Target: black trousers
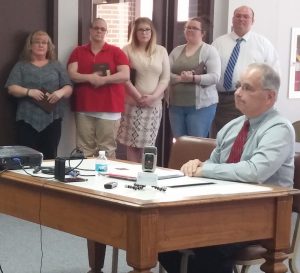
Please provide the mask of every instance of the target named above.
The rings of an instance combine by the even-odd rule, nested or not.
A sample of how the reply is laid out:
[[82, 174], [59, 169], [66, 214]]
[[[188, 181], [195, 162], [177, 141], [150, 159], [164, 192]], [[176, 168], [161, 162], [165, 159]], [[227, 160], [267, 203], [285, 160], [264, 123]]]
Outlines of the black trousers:
[[[227, 245], [217, 246], [212, 246], [192, 249], [195, 255], [190, 256], [188, 263], [188, 273], [232, 273], [234, 264], [234, 257], [238, 250], [245, 247], [247, 244], [231, 244]], [[159, 253], [158, 259], [160, 263], [165, 269], [169, 273], [180, 273], [180, 266], [182, 254], [178, 251], [173, 251], [169, 252]]]
[[34, 149], [42, 153], [44, 159], [52, 159], [56, 158], [57, 154], [57, 150], [59, 142], [61, 135], [61, 127], [62, 119], [56, 119], [48, 126], [40, 132], [36, 131], [31, 125], [21, 120], [16, 122], [17, 128], [17, 144], [20, 145], [29, 147]]

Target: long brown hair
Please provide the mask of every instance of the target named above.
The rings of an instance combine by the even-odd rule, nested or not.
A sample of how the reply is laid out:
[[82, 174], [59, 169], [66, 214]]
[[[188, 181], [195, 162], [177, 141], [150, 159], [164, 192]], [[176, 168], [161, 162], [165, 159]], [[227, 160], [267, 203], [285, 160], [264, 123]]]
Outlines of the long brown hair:
[[152, 21], [149, 18], [145, 17], [138, 17], [133, 24], [133, 27], [131, 33], [129, 43], [133, 46], [131, 47], [136, 48], [139, 46], [139, 42], [137, 37], [137, 33], [139, 25], [143, 23], [147, 24], [150, 26], [151, 30], [151, 37], [146, 48], [146, 53], [147, 51], [148, 55], [152, 55], [154, 52], [156, 47], [157, 37], [156, 31]]

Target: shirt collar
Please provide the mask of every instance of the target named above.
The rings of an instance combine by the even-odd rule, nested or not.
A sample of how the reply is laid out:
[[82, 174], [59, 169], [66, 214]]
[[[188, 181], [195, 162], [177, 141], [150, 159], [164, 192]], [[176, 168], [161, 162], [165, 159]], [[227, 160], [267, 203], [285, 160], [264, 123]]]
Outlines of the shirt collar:
[[[271, 108], [259, 116], [255, 118], [250, 118], [249, 120], [250, 124], [250, 128], [255, 128], [270, 114], [274, 112], [276, 112], [276, 111], [273, 107]], [[246, 115], [245, 118], [246, 119], [247, 119]]]
[[230, 37], [235, 41], [239, 38], [242, 38], [246, 41], [250, 38], [252, 31], [248, 31], [243, 37], [238, 36], [234, 31], [230, 33]]
[[[108, 44], [105, 42], [100, 52], [105, 51], [108, 49]], [[92, 52], [91, 49], [91, 43], [87, 43], [89, 44], [86, 44], [86, 48], [91, 52]]]

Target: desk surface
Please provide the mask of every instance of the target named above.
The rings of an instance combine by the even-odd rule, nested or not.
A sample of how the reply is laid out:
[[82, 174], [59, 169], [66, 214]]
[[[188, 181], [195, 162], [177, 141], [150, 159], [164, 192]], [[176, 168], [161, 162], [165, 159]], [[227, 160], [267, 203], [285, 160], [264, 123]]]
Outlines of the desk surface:
[[[157, 185], [161, 187], [168, 187], [165, 192], [157, 190], [148, 185], [141, 190], [134, 190], [125, 186], [129, 185], [132, 186], [135, 182], [102, 176], [95, 176], [93, 171], [84, 171], [87, 170], [93, 170], [93, 166], [94, 160], [90, 159], [85, 161], [80, 166], [81, 170], [80, 172], [88, 181], [81, 182], [65, 183], [60, 182], [53, 179], [47, 180], [43, 180], [45, 187], [53, 187], [69, 189], [73, 189], [78, 192], [93, 194], [101, 198], [108, 197], [114, 200], [126, 201], [134, 206], [161, 205], [174, 202], [178, 203], [182, 201], [201, 202], [211, 202], [212, 199], [225, 200], [230, 196], [230, 200], [235, 199], [242, 199], [247, 198], [247, 195], [251, 194], [253, 199], [253, 193], [258, 198], [270, 193], [274, 194], [276, 188], [257, 184], [241, 183], [204, 178], [182, 177], [168, 179], [158, 180]], [[123, 162], [111, 162], [110, 166], [110, 170], [117, 169], [127, 169], [123, 171], [129, 173], [128, 169], [131, 165], [131, 170], [133, 174], [142, 170], [140, 164], [130, 164]], [[29, 182], [42, 177], [49, 178], [54, 176], [41, 174], [33, 174], [31, 169], [26, 171], [35, 177], [27, 176]], [[104, 184], [112, 181], [118, 181], [118, 186], [113, 189], [105, 189]], [[166, 174], [166, 170], [176, 174], [180, 171], [167, 169], [159, 169], [155, 172], [161, 174]], [[168, 186], [180, 185], [191, 184], [191, 186], [187, 187], [169, 188]], [[22, 169], [12, 173], [24, 175], [25, 173]], [[277, 188], [275, 192], [286, 192], [287, 190], [283, 188]], [[53, 162], [46, 162], [45, 166], [52, 166]], [[77, 162], [72, 164], [76, 166]], [[25, 176], [21, 176], [23, 180]], [[83, 175], [90, 175], [86, 177]]]
[[[125, 188], [124, 184], [133, 183], [126, 181], [120, 181], [117, 188], [110, 190], [104, 189], [103, 184], [113, 179], [94, 176], [89, 182], [69, 184], [33, 177], [19, 173], [8, 172], [0, 175], [0, 212], [17, 217], [123, 249], [127, 250], [127, 263], [134, 268], [134, 272], [148, 272], [156, 265], [158, 252], [179, 249], [228, 243], [257, 240], [261, 240], [268, 249], [267, 260], [264, 270], [269, 273], [281, 273], [285, 272], [282, 262], [285, 258], [284, 252], [289, 246], [291, 220], [292, 196], [299, 191], [277, 187], [275, 188], [240, 183], [217, 181], [216, 184], [196, 186], [185, 188], [168, 188], [166, 192], [161, 192], [149, 187], [141, 191]], [[184, 177], [179, 180], [198, 180]], [[174, 182], [165, 180], [160, 185]]]

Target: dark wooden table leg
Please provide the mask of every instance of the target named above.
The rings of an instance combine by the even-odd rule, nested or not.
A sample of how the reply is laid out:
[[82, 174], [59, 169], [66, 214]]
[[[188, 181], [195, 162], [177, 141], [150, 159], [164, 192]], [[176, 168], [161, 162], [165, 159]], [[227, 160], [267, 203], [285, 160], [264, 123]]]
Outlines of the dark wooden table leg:
[[284, 273], [288, 271], [288, 269], [286, 265], [282, 262], [288, 257], [288, 255], [282, 252], [276, 251], [277, 252], [272, 252], [268, 251], [268, 252], [263, 255], [263, 256], [266, 260], [264, 264], [261, 265], [261, 270], [267, 273]]
[[92, 270], [96, 273], [102, 273], [102, 271], [104, 264], [105, 255], [106, 249], [106, 245], [94, 241], [88, 240], [87, 239], [88, 253], [89, 265]]

